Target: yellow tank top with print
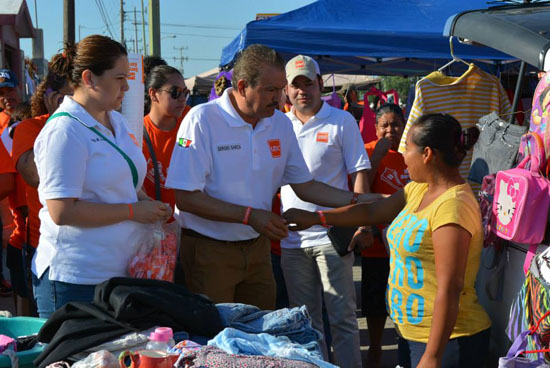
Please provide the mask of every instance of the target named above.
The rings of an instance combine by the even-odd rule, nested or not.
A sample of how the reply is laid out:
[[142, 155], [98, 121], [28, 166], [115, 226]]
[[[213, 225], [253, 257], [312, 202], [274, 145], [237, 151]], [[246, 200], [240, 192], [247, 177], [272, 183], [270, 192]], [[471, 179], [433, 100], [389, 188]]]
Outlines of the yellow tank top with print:
[[404, 189], [406, 205], [388, 228], [387, 237], [390, 248], [390, 270], [387, 293], [387, 300], [389, 313], [401, 336], [408, 340], [426, 343], [429, 337], [437, 288], [432, 232], [442, 226], [449, 224], [456, 224], [467, 230], [472, 236], [470, 243], [463, 291], [460, 297], [457, 320], [450, 338], [470, 336], [489, 328], [491, 324], [489, 317], [478, 301], [474, 286], [479, 267], [483, 240], [483, 233], [479, 206], [469, 185], [465, 184], [454, 186], [446, 191], [424, 209], [417, 211], [427, 189], [427, 184], [411, 182]]

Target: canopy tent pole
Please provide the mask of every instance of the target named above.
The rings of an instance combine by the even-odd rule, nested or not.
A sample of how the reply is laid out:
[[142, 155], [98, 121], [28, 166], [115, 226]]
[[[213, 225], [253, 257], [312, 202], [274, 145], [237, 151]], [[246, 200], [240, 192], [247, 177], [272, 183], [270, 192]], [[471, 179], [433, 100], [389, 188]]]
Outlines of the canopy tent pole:
[[521, 93], [526, 67], [526, 63], [523, 61], [521, 61], [518, 77], [515, 90], [514, 95], [512, 106], [512, 110], [513, 114], [510, 117], [510, 121], [508, 123], [513, 124], [515, 120], [517, 105], [518, 107], [519, 100]]

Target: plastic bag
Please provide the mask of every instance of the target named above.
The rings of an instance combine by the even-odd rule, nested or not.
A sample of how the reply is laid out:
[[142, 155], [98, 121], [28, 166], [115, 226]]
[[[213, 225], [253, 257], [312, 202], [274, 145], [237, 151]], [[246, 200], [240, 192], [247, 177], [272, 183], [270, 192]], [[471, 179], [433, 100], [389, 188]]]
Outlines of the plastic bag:
[[106, 350], [101, 350], [91, 354], [86, 358], [75, 363], [72, 367], [75, 368], [118, 368], [119, 366], [118, 360], [116, 358], [113, 354]]
[[128, 268], [129, 276], [137, 278], [143, 278], [169, 281], [173, 281], [178, 252], [178, 232], [179, 228], [176, 221], [166, 224], [159, 223], [153, 224], [145, 231], [141, 241], [138, 245], [136, 253], [130, 260]]

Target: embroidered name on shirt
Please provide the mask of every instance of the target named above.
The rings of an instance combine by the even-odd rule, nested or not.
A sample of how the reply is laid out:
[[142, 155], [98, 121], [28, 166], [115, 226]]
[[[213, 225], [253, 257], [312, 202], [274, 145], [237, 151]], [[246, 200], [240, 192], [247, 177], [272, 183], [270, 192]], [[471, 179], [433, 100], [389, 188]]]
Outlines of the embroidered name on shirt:
[[267, 142], [270, 148], [270, 151], [273, 158], [280, 158], [281, 156], [281, 149], [280, 140], [278, 139], [274, 139], [272, 140], [268, 140]]
[[104, 139], [99, 137], [93, 137], [95, 138], [91, 138], [92, 143], [93, 142], [97, 142], [104, 141]]
[[319, 142], [324, 143], [328, 143], [329, 139], [329, 133], [327, 132], [318, 132], [316, 137], [316, 141]]
[[192, 141], [190, 139], [184, 138], [179, 138], [178, 141], [178, 146], [182, 147], [183, 148], [187, 148], [191, 145]]
[[241, 149], [241, 145], [239, 144], [229, 144], [225, 145], [221, 145], [217, 147], [217, 150], [218, 152], [235, 150], [239, 150]]

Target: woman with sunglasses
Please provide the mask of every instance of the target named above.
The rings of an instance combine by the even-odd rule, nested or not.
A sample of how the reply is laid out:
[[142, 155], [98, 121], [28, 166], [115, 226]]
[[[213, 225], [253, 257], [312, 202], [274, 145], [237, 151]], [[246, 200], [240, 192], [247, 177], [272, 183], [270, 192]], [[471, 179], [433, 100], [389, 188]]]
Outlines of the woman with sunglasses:
[[150, 108], [149, 114], [144, 117], [144, 135], [143, 150], [147, 163], [147, 173], [144, 184], [144, 190], [151, 197], [169, 204], [173, 212], [175, 205], [175, 199], [174, 190], [165, 188], [165, 181], [173, 149], [175, 145], [178, 128], [185, 115], [191, 109], [186, 104], [189, 92], [185, 85], [184, 78], [178, 70], [170, 66], [160, 65], [153, 68], [146, 77], [146, 98]]
[[142, 233], [140, 223], [155, 223], [169, 219], [171, 212], [168, 206], [145, 195], [141, 189], [145, 175], [146, 163], [137, 141], [128, 129], [125, 117], [113, 110], [119, 109], [128, 86], [129, 66], [126, 49], [118, 42], [102, 35], [92, 35], [83, 39], [76, 45], [66, 46], [62, 56], [67, 59], [66, 68], [58, 72], [68, 80], [74, 90], [73, 97], [67, 96], [39, 133], [34, 146], [35, 160], [39, 178], [38, 195], [43, 207], [39, 214], [41, 223], [39, 243], [32, 264], [34, 294], [40, 317], [47, 318], [66, 303], [76, 301], [89, 302], [93, 300], [96, 285], [113, 277], [126, 276], [129, 260], [135, 252]]

